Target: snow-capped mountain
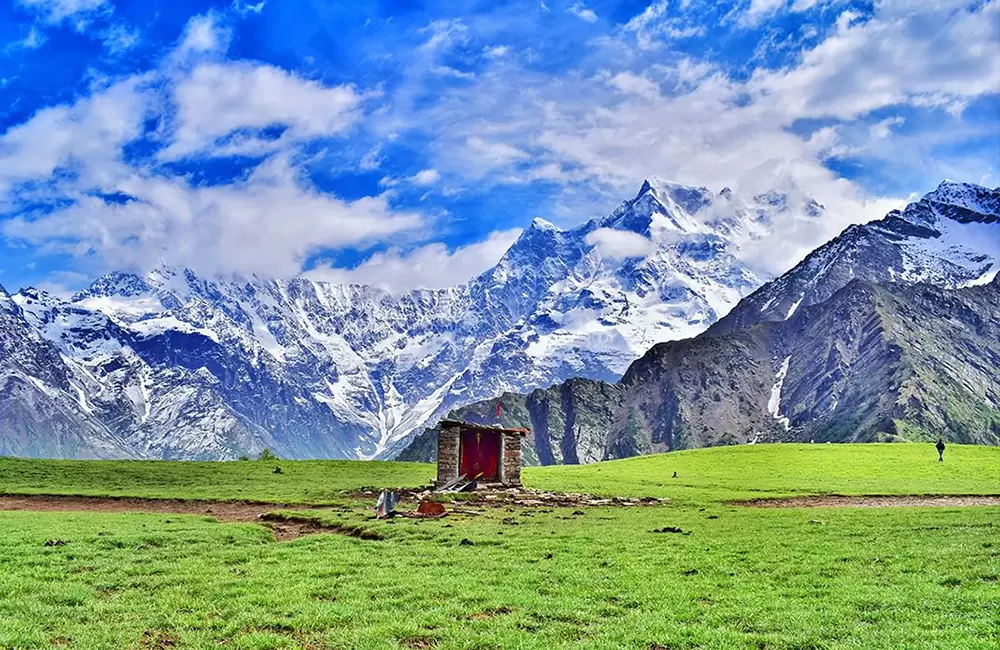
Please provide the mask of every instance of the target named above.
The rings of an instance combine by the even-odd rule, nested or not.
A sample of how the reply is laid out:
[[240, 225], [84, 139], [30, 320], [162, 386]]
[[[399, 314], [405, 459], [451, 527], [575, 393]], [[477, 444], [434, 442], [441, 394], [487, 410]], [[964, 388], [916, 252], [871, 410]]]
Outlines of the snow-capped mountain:
[[19, 307], [4, 289], [0, 286], [0, 433], [0, 455], [40, 456], [60, 456], [84, 458], [117, 458], [131, 455], [126, 446], [102, 423], [94, 417], [85, 397], [84, 388], [62, 360], [57, 349], [30, 326]]
[[[919, 201], [868, 224], [850, 227], [782, 276], [761, 287], [700, 336], [655, 345], [629, 368], [618, 383], [574, 379], [526, 394], [509, 393], [501, 396], [505, 426], [529, 427], [533, 433], [526, 443], [526, 460], [543, 464], [590, 462], [673, 449], [764, 441], [806, 441], [947, 440], [965, 443], [1000, 445], [1000, 190], [946, 182]], [[419, 436], [399, 455], [402, 460], [430, 460], [436, 452], [436, 432], [429, 430]], [[495, 398], [457, 408], [450, 417], [494, 422]]]
[[825, 301], [854, 278], [875, 283], [896, 282], [909, 283], [924, 282], [946, 288], [957, 288], [990, 283], [1000, 269], [1000, 188], [990, 189], [970, 184], [945, 181], [934, 191], [900, 211], [892, 211], [883, 219], [849, 227], [835, 239], [817, 249], [795, 268], [747, 297], [723, 320], [711, 327], [713, 333], [730, 332], [760, 321], [788, 320], [801, 308]]
[[654, 343], [698, 335], [762, 282], [739, 258], [739, 243], [769, 233], [771, 221], [781, 212], [793, 211], [807, 219], [822, 218], [822, 207], [812, 203], [795, 207], [779, 192], [742, 200], [728, 190], [717, 193], [653, 179], [609, 216], [566, 231], [536, 219], [493, 268], [471, 282], [451, 288], [393, 293], [367, 286], [326, 284], [300, 277], [286, 280], [247, 278], [205, 279], [185, 270], [162, 267], [144, 276], [112, 272], [66, 302], [34, 288], [21, 291], [12, 300], [34, 333], [52, 345], [72, 379], [64, 390], [83, 416], [110, 431], [131, 456], [158, 458], [230, 458], [268, 448], [285, 457], [373, 457], [391, 455], [409, 436], [455, 406], [510, 391], [525, 391], [576, 376], [614, 381]]

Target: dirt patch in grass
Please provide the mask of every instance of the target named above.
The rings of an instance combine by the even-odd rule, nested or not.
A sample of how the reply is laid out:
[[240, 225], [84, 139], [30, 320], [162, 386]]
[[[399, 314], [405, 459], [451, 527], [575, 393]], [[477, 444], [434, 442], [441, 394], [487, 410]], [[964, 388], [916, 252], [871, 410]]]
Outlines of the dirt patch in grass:
[[87, 512], [179, 514], [209, 516], [224, 522], [252, 523], [265, 525], [272, 530], [277, 541], [288, 541], [308, 534], [327, 533], [344, 534], [363, 539], [380, 539], [378, 535], [359, 528], [325, 524], [314, 518], [276, 513], [273, 511], [282, 509], [311, 510], [311, 506], [247, 502], [226, 502], [100, 497], [41, 495], [0, 495], [0, 511]]
[[1000, 495], [948, 495], [928, 496], [912, 495], [890, 496], [857, 496], [827, 495], [825, 496], [808, 496], [777, 499], [761, 499], [731, 502], [736, 505], [765, 508], [822, 507], [842, 507], [865, 508], [898, 507], [959, 507], [1000, 505]]
[[[602, 497], [583, 493], [549, 492], [523, 487], [497, 487], [482, 486], [470, 492], [437, 492], [431, 487], [395, 490], [401, 503], [420, 503], [426, 500], [440, 501], [445, 504], [449, 511], [463, 514], [459, 508], [463, 505], [482, 508], [488, 507], [549, 508], [557, 507], [566, 508], [577, 508], [589, 506], [605, 507], [654, 506], [668, 503], [670, 499], [653, 497]], [[350, 494], [354, 499], [374, 501], [380, 490], [366, 489]], [[577, 510], [574, 515], [583, 515], [583, 511]]]

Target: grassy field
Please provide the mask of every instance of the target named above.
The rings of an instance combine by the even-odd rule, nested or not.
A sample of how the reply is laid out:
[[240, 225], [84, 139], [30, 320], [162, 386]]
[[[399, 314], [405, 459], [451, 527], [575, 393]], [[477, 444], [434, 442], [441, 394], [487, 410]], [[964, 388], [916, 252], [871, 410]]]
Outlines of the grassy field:
[[[99, 496], [258, 501], [277, 503], [323, 504], [339, 501], [345, 492], [354, 492], [367, 487], [412, 487], [429, 484], [435, 475], [434, 465], [412, 463], [337, 461], [245, 461], [223, 462], [111, 461], [61, 461], [0, 458], [0, 494], [63, 494]], [[275, 466], [281, 467], [282, 473], [274, 474]]]
[[[1000, 507], [851, 509], [837, 508], [752, 509], [725, 503], [735, 498], [805, 494], [1000, 494], [1000, 449], [950, 446], [943, 465], [922, 445], [805, 445], [745, 447], [683, 452], [584, 467], [534, 468], [525, 471], [525, 482], [540, 489], [673, 498], [671, 504], [653, 507], [485, 509], [482, 516], [457, 516], [431, 521], [371, 521], [368, 503], [345, 497], [360, 487], [424, 484], [432, 473], [427, 465], [278, 462], [284, 473], [272, 474], [273, 463], [82, 463], [0, 460], [0, 492], [232, 499], [339, 504], [310, 514], [327, 522], [366, 527], [384, 539], [374, 541], [326, 533], [279, 544], [263, 526], [223, 523], [192, 515], [0, 512], [0, 648], [400, 648], [479, 649], [580, 648], [813, 650], [912, 649], [996, 650], [1000, 643]], [[653, 533], [666, 526], [682, 529], [680, 533]], [[66, 545], [45, 546], [53, 538]]]

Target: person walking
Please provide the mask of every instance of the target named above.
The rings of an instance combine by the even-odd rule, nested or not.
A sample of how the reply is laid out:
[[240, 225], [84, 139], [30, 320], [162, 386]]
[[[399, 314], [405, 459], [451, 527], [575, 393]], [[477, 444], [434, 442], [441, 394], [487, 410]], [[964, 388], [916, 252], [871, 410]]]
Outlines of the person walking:
[[939, 454], [939, 462], [943, 462], [943, 457], [944, 451], [946, 446], [943, 439], [939, 438], [936, 445], [936, 448]]

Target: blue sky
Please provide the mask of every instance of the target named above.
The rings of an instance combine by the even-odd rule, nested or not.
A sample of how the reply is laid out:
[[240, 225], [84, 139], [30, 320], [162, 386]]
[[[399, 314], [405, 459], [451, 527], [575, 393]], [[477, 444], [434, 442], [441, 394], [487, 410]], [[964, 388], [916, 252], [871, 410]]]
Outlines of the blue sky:
[[738, 3], [686, 0], [659, 2], [402, 2], [15, 0], [0, 7], [0, 283], [12, 290], [28, 284], [71, 289], [110, 269], [143, 270], [162, 262], [190, 267], [204, 274], [250, 273], [378, 283], [388, 287], [443, 286], [467, 279], [493, 263], [536, 215], [566, 227], [607, 213], [651, 175], [748, 194], [773, 188], [815, 198], [828, 207], [827, 219], [809, 232], [776, 230], [775, 238], [795, 241], [769, 260], [775, 273], [852, 221], [866, 221], [946, 178], [1000, 185], [1000, 2], [755, 0]]

